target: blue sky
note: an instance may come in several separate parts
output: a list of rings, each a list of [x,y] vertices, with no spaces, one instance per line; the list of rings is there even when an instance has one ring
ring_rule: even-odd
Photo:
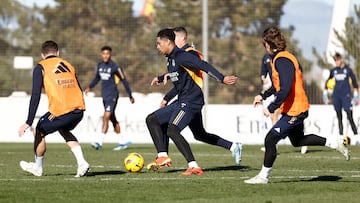
[[[316,47],[319,52],[324,53],[327,46],[328,37],[332,15],[332,11],[334,3],[334,0],[288,0],[288,1],[284,8],[284,14],[281,20],[281,27],[288,27],[292,24],[295,28],[295,32],[293,37],[299,41],[299,45],[302,50],[306,58],[310,59],[314,58],[311,52],[312,47]],[[40,7],[48,5],[53,6],[55,2],[52,0],[17,0],[26,5],[31,6],[35,4]],[[357,4],[360,5],[360,0],[351,0],[352,5],[351,8],[353,8],[353,4]]]

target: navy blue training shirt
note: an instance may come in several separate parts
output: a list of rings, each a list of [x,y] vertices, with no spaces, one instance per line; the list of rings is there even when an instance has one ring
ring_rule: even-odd
[[[129,98],[132,98],[132,93],[129,85],[124,74],[122,67],[117,64],[111,60],[107,63],[101,62],[98,63],[97,70],[95,77],[91,83],[90,82],[89,88],[93,88],[101,79],[101,86],[102,84],[101,90],[102,96],[104,100],[110,100],[119,96],[119,91],[117,87],[117,83],[116,78],[117,76],[123,84],[127,92]]]
[[[271,58],[269,54],[264,54],[263,59],[262,57],[261,72],[261,77],[265,77],[265,79],[268,73],[271,79],[272,76],[272,72],[270,62]]]
[[[336,82],[335,85],[333,92],[333,97],[344,97],[349,94],[351,94],[351,89],[350,85],[349,78],[351,78],[353,88],[358,88],[358,85],[356,77],[353,72],[349,67],[350,66],[346,65],[342,68],[338,67],[333,68],[330,72],[330,75],[328,79],[334,78]]]
[[[177,91],[175,87],[174,87],[164,96],[164,100],[168,102],[172,99],[177,95]],[[198,53],[197,52],[193,50],[190,50],[186,52],[193,54],[191,55],[193,55],[197,57],[199,57]],[[187,48],[192,47],[188,44],[187,44],[180,48],[183,50],[186,50]],[[163,81],[163,79],[164,75],[158,78],[159,81]]]
[[[187,102],[195,105],[198,107],[204,105],[204,98],[203,93],[201,89],[195,82],[188,73],[183,67],[188,67],[186,68],[201,70],[205,72],[209,75],[214,78],[219,82],[223,82],[224,76],[212,66],[206,62],[201,60],[196,56],[181,49],[175,46],[171,53],[167,56],[168,60],[167,67],[170,78],[173,83],[178,95],[178,100],[181,102]]]

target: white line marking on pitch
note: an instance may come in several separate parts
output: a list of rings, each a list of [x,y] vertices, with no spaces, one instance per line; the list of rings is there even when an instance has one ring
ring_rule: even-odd
[[[193,180],[193,178],[179,177],[151,177],[153,178],[145,177],[141,177],[143,178],[137,177],[130,177],[108,178],[92,179],[84,177],[85,178],[64,178],[65,181],[127,181],[125,180],[132,181],[139,181],[137,180],[146,181],[151,181],[172,180]],[[247,176],[239,176],[237,177],[231,176],[227,177],[200,177],[195,180],[220,180],[218,179],[225,180],[247,179],[251,177]],[[55,180],[58,181],[58,179],[46,178],[40,178],[42,179],[36,178],[33,179],[29,178],[22,178],[18,179],[12,178],[7,178],[3,179],[0,179],[0,181],[51,181]],[[322,176],[308,176],[302,175],[304,176],[271,176],[271,179],[309,179],[321,177]],[[360,175],[352,175],[348,176],[340,176],[338,177],[345,178],[360,178]]]

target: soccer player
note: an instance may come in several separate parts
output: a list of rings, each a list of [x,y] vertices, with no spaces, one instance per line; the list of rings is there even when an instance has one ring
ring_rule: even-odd
[[[265,53],[262,60],[261,71],[261,79],[263,86],[263,93],[272,87],[271,74],[271,64],[270,66],[271,57],[269,54]],[[268,132],[271,128],[278,121],[280,114],[281,114],[280,109],[276,109],[273,114],[270,115],[270,119],[263,115],[262,122],[264,131]],[[267,108],[268,105],[273,101],[274,101],[274,95],[272,95],[262,101],[262,105],[263,109]],[[301,153],[304,154],[307,152],[307,146],[302,146],[301,149]],[[261,147],[261,151],[265,152],[265,147]]]
[[[189,127],[193,134],[195,139],[212,145],[216,145],[222,147],[231,151],[233,156],[235,160],[235,164],[239,165],[241,160],[242,146],[240,143],[234,143],[229,141],[222,138],[217,135],[206,132],[206,131],[203,125],[202,117],[202,113],[201,111],[196,114],[189,124]],[[202,53],[197,50],[188,44],[187,39],[187,30],[183,27],[177,27],[173,29],[175,34],[175,42],[176,46],[197,57],[203,59]],[[165,107],[177,94],[176,88],[174,86],[165,96],[161,102],[160,107]],[[163,81],[167,77],[165,74],[161,76],[155,77],[150,85],[159,84],[159,81]],[[196,84],[202,89],[202,82],[203,76],[202,78],[203,72],[198,70],[196,74],[197,75],[199,83]],[[165,136],[165,143],[168,147],[169,141],[168,136]],[[167,123],[162,126],[164,130],[165,135],[167,128]]]
[[[168,57],[168,63],[167,67],[170,78],[177,90],[178,100],[170,105],[164,107],[150,114],[146,119],[146,123],[158,153],[156,160],[152,164],[151,170],[158,170],[171,165],[171,160],[168,156],[166,145],[164,142],[164,135],[161,125],[169,123],[165,134],[171,138],[188,163],[188,169],[181,174],[187,176],[192,175],[202,175],[203,171],[196,162],[189,145],[185,138],[181,135],[181,131],[189,124],[196,114],[200,112],[204,103],[204,99],[202,90],[197,84],[197,80],[192,77],[198,70],[202,70],[214,78],[219,82],[230,85],[236,83],[237,77],[233,76],[224,76],[208,63],[189,53],[179,48],[175,44],[175,34],[172,29],[163,29],[158,32],[157,37],[157,48],[160,53]]]
[[[329,80],[333,78],[335,79],[335,84],[332,96],[332,100],[335,111],[337,116],[339,129],[339,135],[343,136],[342,110],[343,108],[345,111],[354,135],[358,134],[356,125],[355,125],[353,117],[351,99],[352,94],[351,93],[351,89],[349,81],[350,79],[353,87],[353,99],[355,106],[358,101],[358,85],[356,77],[350,67],[343,62],[342,57],[339,53],[336,53],[333,58],[335,62],[336,66],[331,71],[328,79],[325,84]],[[328,87],[325,85],[325,90]]]
[[[43,161],[46,149],[45,135],[58,131],[63,137],[76,158],[78,166],[76,177],[84,176],[89,170],[89,164],[84,158],[81,148],[75,136],[69,131],[73,130],[82,119],[85,106],[82,92],[76,76],[75,68],[67,61],[59,57],[59,51],[57,43],[53,41],[47,41],[42,44],[42,60],[36,65],[33,71],[33,78],[32,93],[30,101],[28,117],[26,123],[19,128],[19,135],[22,136],[27,129],[32,125],[39,103],[42,89],[44,87],[49,103],[49,111],[40,118],[35,130],[34,148],[35,156],[35,162],[29,162],[21,161],[20,165],[23,170],[37,176],[42,176],[43,168]]]
[[[102,132],[96,138],[95,142],[92,143],[92,146],[99,151],[102,147],[103,141],[108,130],[109,126],[109,120],[112,123],[116,134],[120,134],[121,130],[120,125],[115,115],[115,110],[118,102],[119,92],[117,86],[119,80],[122,82],[126,90],[131,103],[133,104],[136,100],[132,97],[132,93],[128,81],[127,81],[122,67],[117,64],[111,59],[112,53],[112,48],[109,46],[103,46],[101,50],[102,61],[98,63],[95,77],[88,87],[85,90],[86,96],[90,90],[101,80],[101,84],[102,88],[101,90],[103,101],[105,111],[103,115],[103,123]],[[130,143],[121,143],[121,139],[120,139],[118,146],[112,149],[116,151],[126,149]]]
[[[302,68],[295,56],[286,50],[286,42],[285,38],[281,32],[277,27],[269,27],[263,33],[262,40],[267,53],[271,55],[272,80],[273,84],[272,88],[254,98],[254,105],[260,104],[262,100],[275,93],[275,99],[263,112],[265,116],[269,116],[279,107],[283,116],[279,120],[268,133],[265,139],[265,145],[266,149],[262,168],[259,174],[251,179],[245,180],[245,183],[252,184],[264,184],[268,183],[270,172],[277,155],[276,144],[282,139],[288,137],[294,147],[303,146],[326,146],[335,149],[344,155],[347,161],[350,159],[349,151],[346,145],[351,144],[347,136],[343,139],[331,139],[318,136],[314,134],[304,135],[304,120],[308,115],[309,105],[307,96],[304,87],[302,73]]]

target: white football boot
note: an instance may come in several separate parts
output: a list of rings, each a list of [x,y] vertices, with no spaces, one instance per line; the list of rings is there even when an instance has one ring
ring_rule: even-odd
[[[306,146],[302,146],[301,149],[301,154],[306,154],[308,149],[308,147]]]
[[[32,174],[35,176],[42,176],[42,168],[38,168],[36,167],[34,162],[32,162],[20,161],[20,166],[22,169],[22,170]]]
[[[261,177],[258,175],[254,177],[244,181],[245,183],[250,184],[268,184],[268,179],[265,179]]]
[[[85,163],[83,164],[79,166],[78,165],[77,174],[74,176],[78,178],[79,177],[81,177],[87,175],[87,173],[88,173],[90,169],[90,165],[87,163]]]

